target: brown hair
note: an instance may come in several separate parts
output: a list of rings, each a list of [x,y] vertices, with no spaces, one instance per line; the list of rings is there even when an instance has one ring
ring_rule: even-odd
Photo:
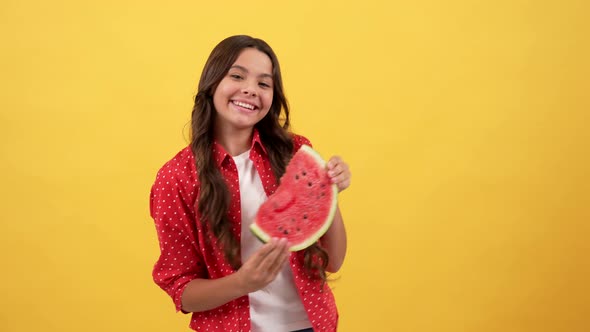
[[[213,95],[219,83],[225,76],[241,52],[246,48],[254,48],[268,55],[272,63],[273,87],[273,100],[268,114],[255,125],[268,154],[272,169],[278,181],[284,172],[285,168],[293,153],[293,144],[289,129],[289,109],[287,100],[284,94],[279,63],[275,53],[265,41],[245,35],[236,35],[222,40],[212,51],[204,67],[200,80],[191,119],[191,148],[196,160],[196,166],[200,182],[200,196],[196,207],[202,219],[207,221],[209,228],[213,232],[229,263],[235,269],[240,268],[240,246],[231,229],[231,223],[227,215],[231,199],[225,182],[214,161],[212,150],[214,139],[213,133],[215,114]],[[316,243],[304,251],[304,266],[312,275],[326,280],[325,272],[328,262],[328,254]]]

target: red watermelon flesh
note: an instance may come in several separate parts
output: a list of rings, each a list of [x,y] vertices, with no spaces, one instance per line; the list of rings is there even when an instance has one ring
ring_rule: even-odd
[[[333,219],[337,204],[337,186],[332,184],[326,169],[326,163],[317,152],[307,145],[303,145],[295,154],[287,166],[280,184],[275,193],[268,198],[260,207],[253,223],[250,227],[253,233],[264,242],[268,242],[272,238],[286,238],[290,245],[289,250],[295,251],[304,249],[316,242],[328,229]]]

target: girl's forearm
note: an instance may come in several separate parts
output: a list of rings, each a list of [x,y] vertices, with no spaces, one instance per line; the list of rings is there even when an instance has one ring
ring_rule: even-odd
[[[213,309],[242,296],[248,294],[241,286],[236,273],[217,279],[195,279],[189,282],[182,295],[182,309],[187,312],[198,312]]]
[[[339,207],[338,206],[331,226],[321,239],[322,246],[327,251],[329,258],[329,263],[326,271],[333,273],[338,271],[342,265],[346,254],[347,242],[347,238],[344,224]]]

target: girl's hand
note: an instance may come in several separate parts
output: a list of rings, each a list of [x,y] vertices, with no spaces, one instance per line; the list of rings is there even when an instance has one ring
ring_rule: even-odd
[[[289,258],[290,254],[288,250],[287,239],[279,239],[273,238],[254,253],[242,266],[236,273],[239,277],[240,286],[245,293],[250,293],[258,290],[264,287],[274,280]]]
[[[347,164],[338,156],[334,156],[328,161],[327,165],[328,175],[331,179],[333,183],[337,185],[339,193],[350,186],[351,173]]]

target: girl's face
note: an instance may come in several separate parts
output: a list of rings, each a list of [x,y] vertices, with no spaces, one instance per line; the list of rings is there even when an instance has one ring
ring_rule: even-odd
[[[225,133],[237,130],[252,129],[269,111],[273,98],[273,89],[272,62],[266,54],[253,48],[246,48],[240,54],[225,76],[218,85],[213,95],[213,101],[216,112],[215,125],[218,133]]]

